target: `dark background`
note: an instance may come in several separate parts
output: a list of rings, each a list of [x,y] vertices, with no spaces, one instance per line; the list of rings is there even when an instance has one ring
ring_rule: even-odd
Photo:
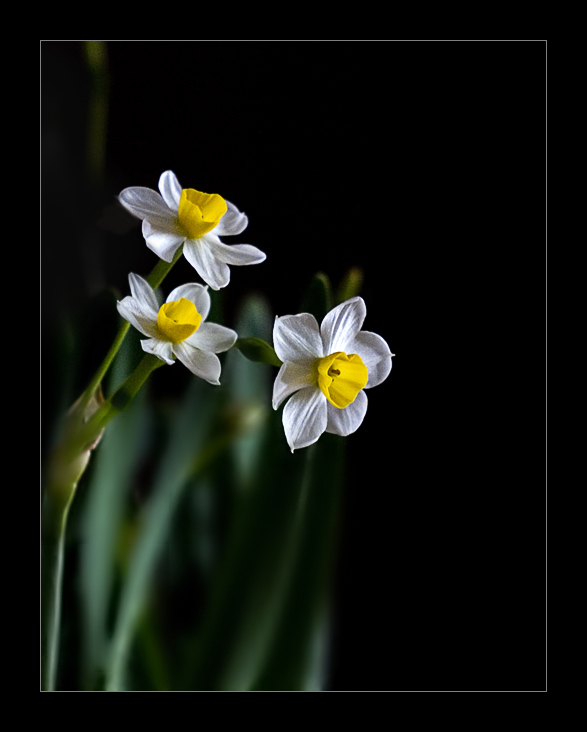
[[[367,317],[364,328],[382,334],[396,355],[389,380],[369,394],[369,412],[361,429],[348,439],[348,464],[336,590],[335,636],[330,687],[335,690],[424,690],[539,691],[545,689],[545,523],[545,361],[546,250],[545,246],[546,48],[545,42],[109,42],[105,165],[89,176],[86,155],[91,90],[103,82],[90,74],[80,42],[41,43],[41,232],[43,359],[47,365],[54,322],[105,287],[114,286],[126,295],[129,270],[146,275],[156,263],[155,255],[140,244],[139,226],[116,207],[115,196],[126,186],[155,187],[163,170],[174,169],[182,185],[219,193],[249,214],[249,228],[230,242],[253,243],[268,254],[264,264],[231,269],[231,283],[223,295],[228,325],[245,293],[257,290],[267,297],[276,315],[298,312],[302,294],[316,270],[326,272],[336,284],[351,265],[363,269]],[[173,271],[165,288],[184,282],[186,273]],[[44,400],[50,400],[49,366],[43,370]]]

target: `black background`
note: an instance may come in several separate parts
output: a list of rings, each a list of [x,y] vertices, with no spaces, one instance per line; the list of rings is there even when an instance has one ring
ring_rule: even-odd
[[[298,312],[302,293],[316,271],[326,272],[336,284],[351,264],[364,270],[365,328],[383,335],[396,355],[389,380],[369,394],[369,412],[361,429],[347,440],[349,457],[337,578],[335,638],[330,686],[333,690],[423,690],[538,691],[545,689],[546,526],[545,455],[545,363],[546,249],[545,244],[546,44],[542,42],[238,42],[220,41],[152,42],[115,41],[107,44],[109,74],[106,164],[98,187],[88,181],[85,157],[90,81],[80,42],[41,43],[42,285],[43,347],[62,309],[74,309],[103,287],[113,285],[126,295],[128,271],[147,274],[157,261],[113,202],[126,186],[156,187],[160,173],[172,168],[182,185],[220,193],[249,215],[249,228],[230,242],[253,243],[268,254],[262,265],[232,269],[224,303],[229,322],[244,292],[261,291],[278,315]],[[186,279],[174,269],[168,287]]]

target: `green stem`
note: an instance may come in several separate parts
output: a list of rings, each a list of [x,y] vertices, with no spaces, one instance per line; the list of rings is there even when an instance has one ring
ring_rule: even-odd
[[[110,420],[128,406],[153,370],[165,365],[165,362],[152,354],[145,354],[134,371],[119,388],[95,413],[87,423],[87,430],[90,436],[102,430]]]
[[[114,358],[125,338],[130,326],[129,321],[123,320],[120,324],[115,338],[105,358],[97,371],[94,375],[84,394],[84,406],[87,405],[104,377]]]
[[[42,539],[41,562],[41,685],[42,691],[51,691],[55,689],[58,653],[64,544],[68,510],[75,491],[75,484],[68,495],[64,495],[63,486],[52,485],[48,489],[43,503],[41,523]]]
[[[176,252],[171,262],[166,262],[160,259],[147,278],[147,280],[153,289],[159,287],[162,282],[172,268],[182,255],[183,251],[183,245],[181,245]]]

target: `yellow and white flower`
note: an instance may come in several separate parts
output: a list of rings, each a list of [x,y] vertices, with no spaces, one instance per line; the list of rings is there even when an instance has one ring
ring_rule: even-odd
[[[142,277],[131,272],[129,279],[131,294],[116,303],[120,315],[149,338],[140,341],[144,352],[153,354],[170,365],[174,363],[174,358],[179,359],[192,373],[214,385],[218,385],[221,371],[220,360],[216,354],[229,350],[237,340],[237,332],[222,325],[205,322],[210,310],[211,300],[207,287],[195,282],[179,286],[172,291],[163,305],[159,306],[154,290]]]
[[[314,316],[307,313],[277,317],[274,325],[273,336],[275,352],[283,363],[274,383],[272,408],[277,409],[286,398],[291,397],[284,406],[282,419],[287,441],[292,451],[311,445],[325,432],[345,436],[351,434],[362,424],[367,408],[368,400],[364,390],[376,386],[385,380],[390,373],[393,355],[384,339],[377,334],[361,330],[366,314],[366,307],[362,298],[354,297],[332,309],[319,326]]]
[[[128,187],[119,194],[119,201],[129,212],[143,221],[142,232],[148,247],[166,262],[171,262],[178,248],[183,244],[183,253],[188,261],[211,288],[217,290],[226,286],[230,279],[229,265],[250,265],[265,261],[266,255],[256,247],[247,244],[227,245],[221,242],[220,236],[239,234],[248,226],[248,218],[231,203],[217,194],[206,194],[191,188],[183,189],[173,171],[166,171],[159,177],[159,192],[145,187]]]

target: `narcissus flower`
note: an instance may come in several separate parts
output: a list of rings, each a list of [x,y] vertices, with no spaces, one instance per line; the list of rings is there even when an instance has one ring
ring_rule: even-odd
[[[291,396],[283,408],[283,423],[287,441],[292,451],[313,444],[325,432],[345,436],[354,432],[361,424],[366,413],[368,400],[364,390],[376,386],[385,380],[390,373],[393,355],[384,339],[377,334],[361,330],[366,314],[366,307],[362,298],[354,297],[331,310],[325,317],[320,327],[313,315],[306,313],[275,318],[273,334],[275,352],[283,363],[274,383],[272,408],[277,409],[286,398]]]
[[[169,295],[165,304],[159,305],[154,291],[148,283],[138,275],[131,273],[129,279],[131,294],[117,303],[118,313],[148,338],[140,341],[144,351],[153,354],[168,364],[174,364],[174,357],[178,359],[194,374],[212,384],[219,385],[221,366],[217,353],[226,351],[232,347],[237,338],[236,332],[222,325],[205,322],[210,309],[211,302],[207,287],[197,283],[186,284],[175,288]]]
[[[227,245],[221,242],[219,236],[239,234],[248,226],[248,218],[231,203],[217,194],[204,193],[191,188],[183,189],[173,171],[166,171],[159,177],[159,193],[146,187],[128,187],[119,194],[119,201],[128,211],[142,220],[142,231],[148,247],[165,261],[171,262],[178,248],[183,244],[183,253],[188,261],[211,288],[217,290],[226,286],[230,279],[229,265],[248,265],[260,263],[266,259],[265,253],[249,244]]]

